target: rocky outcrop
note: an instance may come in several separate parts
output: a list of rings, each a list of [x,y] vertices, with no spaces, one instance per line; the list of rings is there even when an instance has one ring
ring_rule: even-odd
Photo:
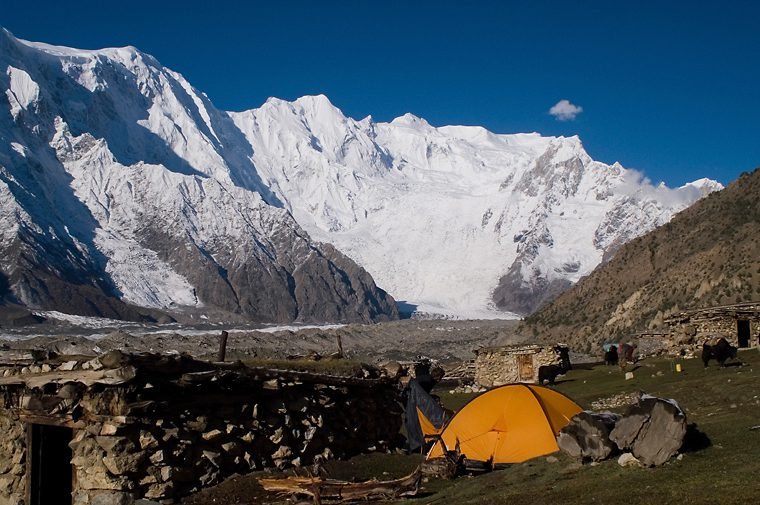
[[[571,282],[566,279],[558,279],[548,280],[537,275],[530,283],[526,283],[521,272],[525,265],[517,259],[506,274],[500,278],[497,287],[493,290],[492,298],[497,307],[520,314],[529,314],[535,311],[543,305],[550,302],[572,286]]]

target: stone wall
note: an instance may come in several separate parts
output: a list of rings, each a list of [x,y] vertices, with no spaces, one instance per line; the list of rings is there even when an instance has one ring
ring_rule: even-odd
[[[688,356],[699,355],[703,343],[716,338],[722,337],[735,346],[739,346],[737,325],[739,320],[749,321],[750,330],[749,347],[757,347],[760,342],[760,304],[741,304],[730,306],[706,308],[677,314],[665,320],[664,331],[659,337],[662,353],[670,355],[684,355]]]
[[[483,348],[478,351],[475,363],[475,383],[484,387],[491,387],[518,382],[537,382],[539,367],[544,365],[559,364],[559,357],[553,348],[546,348],[534,345],[527,346],[512,346]],[[521,359],[530,360],[533,374],[529,377],[521,377],[520,370]]]
[[[24,426],[13,412],[0,408],[0,505],[18,505],[23,504],[26,490],[26,470],[25,466],[26,450],[26,439]]]
[[[0,461],[1,478],[10,485],[0,487],[0,504],[22,504],[24,495],[24,417],[39,419],[41,406],[45,407],[47,419],[74,427],[72,464],[75,477],[74,505],[129,505],[139,498],[168,502],[219,482],[228,476],[272,467],[281,468],[311,464],[317,459],[344,458],[363,452],[388,449],[397,446],[402,415],[396,384],[380,380],[328,380],[323,383],[313,377],[308,380],[291,374],[265,379],[245,373],[209,371],[166,377],[142,377],[138,370],[134,377],[119,385],[94,383],[87,386],[73,381],[47,384],[41,388],[1,385],[7,401],[0,407],[0,425],[3,429],[0,458],[17,462],[10,466]]]

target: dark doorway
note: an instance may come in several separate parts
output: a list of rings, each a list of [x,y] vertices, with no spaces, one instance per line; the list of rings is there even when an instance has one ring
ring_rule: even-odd
[[[740,348],[744,348],[749,347],[750,341],[750,320],[737,320],[738,343]]]
[[[72,452],[68,444],[72,439],[72,428],[33,424],[30,427],[30,496],[31,500],[30,505],[70,505],[72,501]]]

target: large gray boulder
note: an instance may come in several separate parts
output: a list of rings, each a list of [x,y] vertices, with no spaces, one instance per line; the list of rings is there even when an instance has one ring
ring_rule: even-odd
[[[617,450],[616,444],[610,441],[610,432],[620,416],[612,413],[597,413],[585,411],[574,416],[570,423],[560,431],[557,440],[560,450],[572,457],[586,460],[599,461],[606,459]]]
[[[663,464],[676,454],[683,444],[687,428],[686,416],[674,400],[666,400],[646,395],[636,404],[631,406],[616,424],[610,435],[610,439],[622,450],[630,450],[637,459],[645,466],[657,466]]]

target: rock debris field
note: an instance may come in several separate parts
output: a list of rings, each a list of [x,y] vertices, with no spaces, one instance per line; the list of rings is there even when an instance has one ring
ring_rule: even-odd
[[[450,321],[446,320],[404,320],[368,325],[353,324],[340,326],[257,330],[226,328],[220,325],[215,329],[173,328],[164,332],[159,328],[153,328],[149,331],[136,327],[118,329],[101,327],[95,335],[92,329],[64,326],[33,327],[25,334],[0,334],[0,345],[12,349],[45,349],[63,355],[93,355],[116,349],[133,352],[186,353],[200,359],[215,359],[219,346],[219,337],[223,329],[229,332],[227,343],[227,360],[242,360],[258,358],[280,358],[317,353],[326,356],[338,351],[338,336],[346,358],[375,362],[391,360],[412,360],[421,356],[439,360],[465,360],[474,358],[474,351],[481,347],[514,343],[513,331],[518,322],[505,320]]]

